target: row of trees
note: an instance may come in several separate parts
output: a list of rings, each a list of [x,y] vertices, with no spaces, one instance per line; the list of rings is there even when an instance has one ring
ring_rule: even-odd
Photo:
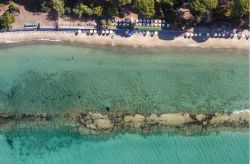
[[[169,21],[176,22],[180,21],[180,15],[178,12],[180,8],[187,8],[190,12],[194,19],[193,21],[197,23],[202,22],[209,15],[211,19],[205,23],[210,22],[217,18],[240,18],[250,12],[250,7],[249,0],[33,0],[35,1],[34,5],[35,11],[45,11],[43,12],[53,11],[59,16],[64,14],[73,15],[80,18],[85,17],[110,18],[114,16],[118,16],[123,17],[127,11],[131,11],[137,13],[144,18],[155,18],[166,19]]]
[[[183,4],[189,4],[185,6],[190,9],[193,14],[200,17],[204,16],[207,12],[213,13],[222,14],[218,16],[231,18],[236,17],[241,17],[246,14],[250,12],[249,5],[249,0],[37,0],[40,4],[42,10],[54,9],[59,15],[64,14],[72,14],[78,17],[91,16],[103,17],[122,16],[124,9],[132,10],[140,15],[145,18],[158,18],[177,19],[177,10],[183,6]]]

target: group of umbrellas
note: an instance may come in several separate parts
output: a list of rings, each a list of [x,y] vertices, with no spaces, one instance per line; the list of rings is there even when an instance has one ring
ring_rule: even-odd
[[[220,37],[225,38],[223,37],[227,38],[225,37],[238,38],[244,38],[248,39],[249,38],[249,34],[241,33],[215,33],[217,32],[213,33],[208,33],[210,32],[205,33],[201,33],[185,32],[187,33],[183,34],[183,36],[188,38],[193,37],[213,37],[222,38]]]

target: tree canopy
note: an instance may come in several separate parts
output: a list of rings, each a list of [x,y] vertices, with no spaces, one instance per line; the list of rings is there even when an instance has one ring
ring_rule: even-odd
[[[138,11],[142,16],[146,18],[150,18],[154,16],[155,12],[155,4],[154,0],[137,0],[136,3],[136,7]]]
[[[216,8],[218,4],[218,0],[192,0],[191,3],[191,5],[192,9],[193,9],[201,14],[203,14],[207,12],[208,11],[210,11],[216,9]]]
[[[248,0],[233,0],[232,3],[232,13],[234,17],[240,17],[250,12],[250,1]]]

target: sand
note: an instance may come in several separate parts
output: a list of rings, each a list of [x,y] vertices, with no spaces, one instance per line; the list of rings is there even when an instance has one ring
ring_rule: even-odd
[[[192,47],[215,48],[228,48],[249,50],[249,41],[245,38],[238,39],[238,38],[229,39],[219,38],[210,38],[203,42],[198,42],[193,39],[188,39],[181,36],[177,37],[173,40],[169,40],[159,39],[163,37],[157,35],[153,36],[145,36],[137,34],[130,37],[127,37],[116,35],[112,39],[111,35],[104,35],[106,36],[96,34],[94,35],[88,35],[84,33],[81,33],[77,35],[73,33],[69,33],[61,31],[20,31],[18,32],[8,32],[0,33],[0,44],[13,43],[23,42],[42,41],[53,41],[74,43],[78,43],[96,45],[119,46],[139,47],[152,48],[157,48],[180,47]]]

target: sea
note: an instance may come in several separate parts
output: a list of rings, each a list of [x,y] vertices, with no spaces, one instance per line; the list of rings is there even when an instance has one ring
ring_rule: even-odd
[[[44,112],[53,114],[68,111],[72,112],[82,110],[104,112],[108,106],[112,112],[121,111],[147,113],[192,112],[236,112],[249,109],[249,57],[247,51],[232,49],[212,49],[192,47],[158,49],[114,47],[106,47],[52,43],[40,43],[20,45],[5,45],[0,47],[0,112],[19,113],[40,113]],[[26,126],[13,126],[8,129],[0,129],[0,164],[43,164],[47,163],[60,164],[140,164],[160,164],[171,163],[209,164],[213,163],[226,164],[249,164],[249,132],[221,130],[204,134],[196,134],[188,135],[171,132],[159,132],[152,134],[142,134],[123,131],[104,135],[82,134],[69,128],[58,128],[54,125],[31,124]]]

